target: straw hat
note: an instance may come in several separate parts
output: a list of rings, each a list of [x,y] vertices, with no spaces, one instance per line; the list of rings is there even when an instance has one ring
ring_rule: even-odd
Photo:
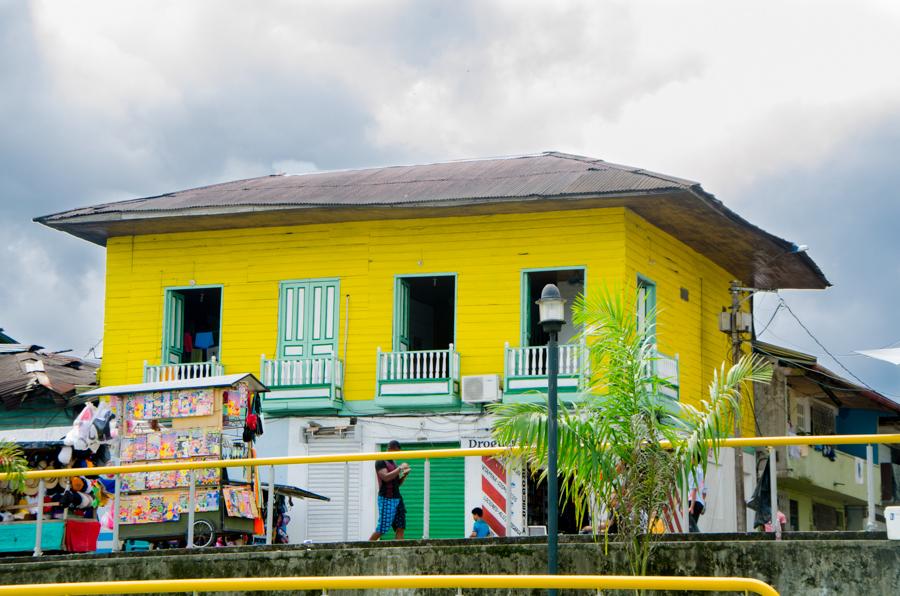
[[[39,486],[39,479],[33,478],[27,478],[24,480],[24,484],[22,492],[28,496],[33,496],[38,494]]]
[[[46,489],[51,489],[56,487],[59,482],[58,478],[55,477],[51,478],[45,478],[44,481]],[[37,463],[36,470],[43,470],[52,469],[53,466],[46,459],[42,459]]]

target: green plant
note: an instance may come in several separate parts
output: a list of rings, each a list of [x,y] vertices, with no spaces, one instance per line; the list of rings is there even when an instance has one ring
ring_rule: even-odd
[[[645,575],[656,535],[654,528],[662,517],[669,498],[695,469],[705,470],[708,452],[717,458],[721,439],[729,435],[735,416],[740,416],[741,386],[752,381],[769,382],[772,370],[761,360],[748,356],[726,371],[724,364],[714,372],[707,397],[694,406],[665,397],[660,390],[672,384],[657,375],[658,356],[651,324],[641,327],[636,316],[636,297],[603,290],[575,300],[573,321],[582,327],[590,371],[577,406],[559,409],[559,465],[561,496],[573,502],[580,527],[589,516],[596,533],[601,510],[605,511],[609,523],[602,531],[614,526],[617,539],[624,543],[633,575]],[[492,406],[491,410],[496,416],[493,433],[501,444],[521,447],[514,457],[544,478],[547,464],[547,403],[509,403]]]
[[[27,461],[22,450],[17,444],[0,439],[0,473],[9,474],[7,480],[12,488],[17,489],[21,489],[24,483],[24,478],[23,473],[28,470]]]

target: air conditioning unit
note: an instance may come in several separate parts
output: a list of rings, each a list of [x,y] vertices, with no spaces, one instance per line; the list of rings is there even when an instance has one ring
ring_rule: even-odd
[[[462,376],[462,401],[465,403],[478,403],[497,402],[501,399],[499,375],[484,375]]]

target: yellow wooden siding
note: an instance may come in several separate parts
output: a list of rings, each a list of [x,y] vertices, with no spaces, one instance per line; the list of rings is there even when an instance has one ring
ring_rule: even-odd
[[[340,278],[339,356],[343,357],[346,319],[345,302],[349,293],[349,338],[345,371],[345,400],[372,399],[375,393],[375,349],[391,350],[394,279],[397,274],[457,273],[456,345],[462,356],[462,374],[503,373],[503,342],[518,345],[520,337],[521,270],[528,268],[548,268],[581,265],[587,267],[587,288],[633,282],[639,272],[657,283],[660,349],[669,354],[680,354],[682,398],[696,400],[709,378],[711,368],[728,355],[727,337],[717,330],[717,313],[728,301],[728,272],[626,209],[614,208],[559,212],[361,222],[110,238],[107,248],[107,292],[103,376],[104,384],[140,382],[143,362],[160,363],[164,293],[167,286],[222,285],[222,332],[220,358],[230,372],[258,372],[260,354],[276,355],[279,281],[295,279]],[[678,298],[681,286],[689,289],[690,302]]]
[[[733,276],[704,256],[648,222],[632,211],[626,211],[627,245],[627,274],[634,284],[639,273],[657,283],[657,334],[660,350],[667,355],[679,355],[681,399],[694,403],[707,396],[713,369],[725,362],[730,364],[732,357],[730,337],[718,329],[718,316],[724,306],[730,306],[731,298],[728,289]],[[753,418],[752,397],[744,400],[742,419],[742,432],[746,436],[756,435]],[[688,289],[688,301],[681,299],[681,288]]]

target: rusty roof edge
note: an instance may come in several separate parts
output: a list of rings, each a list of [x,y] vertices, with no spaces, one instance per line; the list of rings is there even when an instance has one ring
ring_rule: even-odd
[[[824,273],[806,252],[792,252],[799,248],[797,244],[773,234],[750,222],[729,208],[712,194],[702,188],[698,182],[689,188],[691,193],[717,212],[739,226],[761,235],[780,248],[784,249],[784,255],[790,255],[799,259],[806,268],[810,269],[823,285],[822,289],[833,286],[827,278]],[[772,287],[763,289],[780,289]],[[746,282],[752,282],[752,280],[742,280]]]

